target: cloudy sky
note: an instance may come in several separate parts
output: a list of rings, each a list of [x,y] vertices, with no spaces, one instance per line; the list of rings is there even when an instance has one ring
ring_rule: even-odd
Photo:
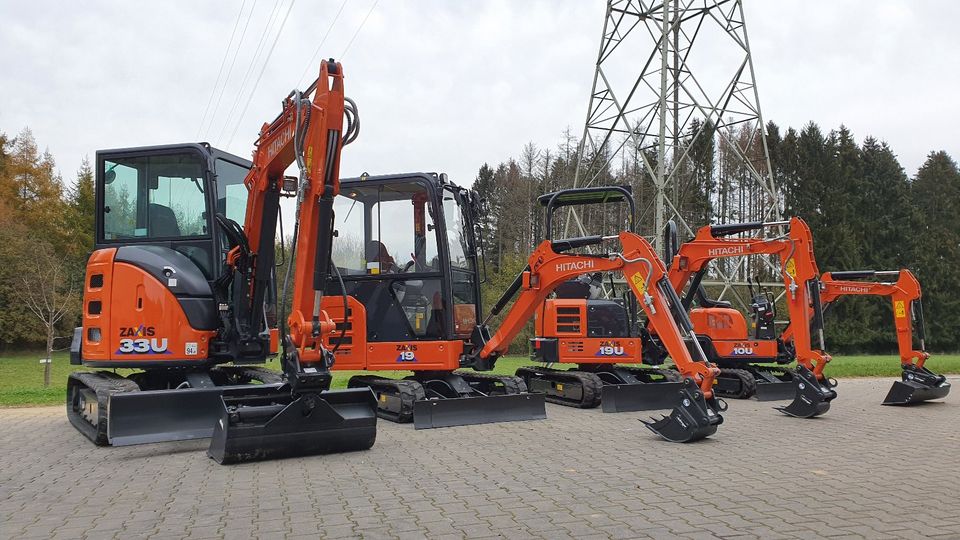
[[[343,58],[348,92],[359,104],[362,118],[361,139],[343,152],[343,175],[421,170],[445,171],[462,184],[470,184],[480,164],[517,156],[526,141],[553,148],[566,127],[578,134],[582,130],[604,11],[603,0],[535,1],[251,0],[232,2],[69,2],[0,0],[0,131],[12,136],[28,125],[42,147],[50,148],[66,181],[72,181],[82,158],[102,148],[204,140],[246,157],[262,123],[276,116],[281,98],[315,74],[319,57]],[[827,129],[845,123],[860,141],[868,134],[888,142],[912,175],[930,150],[944,149],[960,158],[960,108],[957,104],[960,2],[871,0],[848,1],[748,0],[745,7],[764,117],[797,128],[811,119]],[[214,92],[221,62],[229,79]],[[224,56],[235,28],[234,44]]]

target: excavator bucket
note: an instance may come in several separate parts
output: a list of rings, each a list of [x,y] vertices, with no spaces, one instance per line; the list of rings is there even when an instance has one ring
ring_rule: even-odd
[[[660,420],[645,421],[641,420],[647,428],[669,442],[693,442],[707,437],[715,433],[719,425],[723,422],[723,417],[714,409],[719,409],[719,400],[713,400],[709,404],[700,390],[691,379],[685,379],[681,384],[681,388],[674,395],[673,410],[669,416],[662,416]]]
[[[375,394],[368,388],[303,393],[294,396],[287,385],[265,385],[256,387],[223,391],[220,414],[214,428],[208,455],[219,463],[226,464],[370,449],[373,445],[376,437],[377,404]]]
[[[887,405],[904,405],[943,398],[949,393],[951,386],[943,375],[938,375],[923,367],[905,366],[902,373],[902,380],[894,382],[882,404]]]
[[[541,420],[546,418],[544,393],[523,393],[440,399],[425,399],[414,402],[413,417],[415,429],[423,429],[514,421]]]
[[[795,395],[793,401],[785,407],[776,407],[776,410],[793,417],[804,418],[812,418],[823,414],[829,410],[831,401],[838,395],[832,388],[836,385],[826,380],[822,382],[817,379],[813,372],[803,366],[797,366],[794,375]]]

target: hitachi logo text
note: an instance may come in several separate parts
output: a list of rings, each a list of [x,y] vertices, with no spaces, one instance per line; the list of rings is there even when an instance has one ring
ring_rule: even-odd
[[[868,293],[870,288],[865,287],[847,286],[841,286],[840,289],[841,292],[850,293]]]
[[[293,138],[294,132],[294,126],[292,125],[280,133],[270,144],[267,151],[267,159],[271,159],[278,154],[281,149]]]
[[[713,257],[741,254],[745,252],[745,246],[732,246],[730,247],[723,247],[713,248],[708,250],[708,256]]]
[[[594,268],[595,263],[591,260],[586,260],[582,261],[578,261],[561,263],[556,264],[556,272],[564,272],[573,270],[580,271]]]

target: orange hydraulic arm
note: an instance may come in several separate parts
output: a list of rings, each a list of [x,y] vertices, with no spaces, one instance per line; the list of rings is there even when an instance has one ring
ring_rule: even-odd
[[[340,188],[339,171],[341,147],[356,138],[358,127],[355,105],[344,97],[342,68],[339,63],[329,60],[322,63],[318,79],[304,92],[294,91],[283,100],[281,114],[272,122],[263,124],[254,152],[253,165],[244,182],[249,191],[244,227],[248,246],[232,248],[227,261],[236,268],[247,267],[249,298],[248,308],[255,314],[262,305],[272,272],[279,199],[283,194],[297,197],[297,223],[294,239],[294,279],[292,307],[288,320],[290,345],[296,348],[302,363],[326,361],[326,352],[321,346],[321,335],[332,331],[335,325],[320,307],[320,299],[328,277],[333,229],[333,200]],[[299,179],[285,179],[284,171],[295,162],[300,170]],[[347,115],[347,132],[343,133],[345,111]],[[284,280],[284,289],[289,279],[289,274]]]
[[[849,295],[880,296],[890,297],[892,304],[899,352],[903,366],[915,366],[921,369],[930,355],[925,350],[925,340],[922,315],[922,309],[920,305],[921,293],[920,284],[912,273],[906,269],[896,271],[869,271],[825,272],[821,278],[821,298],[824,308],[839,297]],[[913,350],[913,314],[917,314],[920,350]],[[858,281],[856,279],[879,277],[896,276],[896,282]],[[794,338],[794,329],[795,325],[791,323],[783,332],[783,340],[790,340]]]
[[[482,336],[473,355],[477,366],[490,366],[495,359],[506,353],[512,341],[551,292],[564,281],[587,272],[622,272],[646,314],[650,325],[657,333],[682,374],[696,382],[707,400],[713,397],[713,383],[720,369],[707,362],[701,350],[698,361],[692,358],[684,340],[684,333],[692,337],[692,326],[676,295],[666,279],[666,269],[650,244],[642,237],[630,232],[622,232],[617,236],[595,236],[542,242],[530,256],[527,267],[518,277],[492,310],[491,315],[496,315],[519,291],[519,295],[496,332],[491,335]],[[565,254],[564,251],[619,238],[624,252],[604,255]]]
[[[797,361],[821,379],[824,366],[831,358],[824,350],[823,336],[819,316],[820,291],[818,279],[819,271],[814,257],[812,235],[808,225],[802,219],[794,217],[787,222],[726,224],[702,226],[692,240],[680,246],[670,265],[669,278],[674,290],[680,295],[689,282],[688,295],[698,288],[707,265],[716,258],[750,255],[775,255],[779,257],[782,276],[786,289],[786,297],[791,321],[804,321],[795,325],[795,342]],[[789,230],[787,234],[771,238],[735,238],[726,236],[744,232],[786,225]],[[819,349],[812,346],[810,326],[811,308],[818,328]]]

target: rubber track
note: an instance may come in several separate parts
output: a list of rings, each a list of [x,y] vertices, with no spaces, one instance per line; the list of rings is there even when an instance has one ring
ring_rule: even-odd
[[[216,373],[222,374],[226,380],[221,382],[227,385],[250,384],[254,381],[259,381],[264,384],[273,384],[283,382],[284,378],[283,374],[263,367],[235,366],[218,366],[211,369],[211,374]]]
[[[73,409],[72,397],[69,391],[67,395],[67,414],[70,421],[77,429],[98,446],[109,446],[108,434],[107,404],[110,395],[118,393],[140,391],[139,387],[135,382],[110,372],[100,371],[98,372],[72,372],[69,378],[94,391],[97,397],[98,415],[98,421],[96,426],[91,424]]]
[[[504,394],[518,394],[525,393],[529,390],[523,378],[517,376],[501,375],[471,371],[458,370],[453,373],[462,377],[469,382],[470,379],[477,380],[498,381],[503,384]]]
[[[573,380],[581,384],[583,391],[582,401],[574,402],[546,394],[545,400],[552,403],[571,407],[584,408],[593,408],[599,405],[603,383],[599,376],[588,372],[576,370],[559,370],[551,368],[532,366],[517,369],[517,374],[527,373],[531,376],[538,376],[557,382]]]
[[[399,396],[401,403],[400,413],[381,409],[378,405],[377,416],[386,420],[398,423],[408,423],[413,421],[414,402],[426,399],[425,391],[422,385],[416,381],[389,378],[372,375],[358,375],[351,378],[348,384],[349,388],[354,388],[366,386],[374,390],[377,394],[386,393],[390,395]]]
[[[734,393],[717,391],[716,394],[722,397],[728,397],[736,399],[747,399],[755,395],[756,391],[757,381],[753,374],[746,370],[730,368],[721,368],[721,378],[725,375],[739,379],[740,383],[740,391]]]
[[[763,371],[771,374],[785,382],[791,382],[795,378],[795,374],[793,370],[784,368],[760,366],[753,366],[759,371]]]
[[[618,367],[623,369],[629,372],[644,376],[650,374],[654,374],[663,376],[665,382],[681,382],[683,378],[682,374],[678,371],[674,369],[664,368],[657,368],[639,367],[618,365]]]

